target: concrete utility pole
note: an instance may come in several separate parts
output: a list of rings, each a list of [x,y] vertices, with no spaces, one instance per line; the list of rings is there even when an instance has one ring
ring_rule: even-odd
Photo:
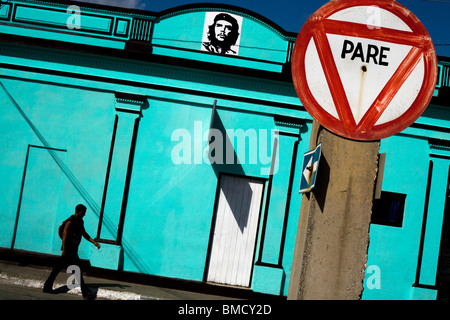
[[[329,131],[314,120],[310,143],[310,151],[322,142],[322,155],[320,160],[315,189],[311,192],[303,195],[288,294],[288,299],[361,299],[369,240],[369,231],[378,166],[379,140],[367,142],[346,139]]]
[[[325,129],[314,120],[310,145],[310,150],[316,147],[318,143],[322,142],[322,154],[319,165],[316,187],[310,194],[303,194],[288,295],[288,299],[360,299],[363,289],[363,283],[366,264],[369,239],[369,227],[371,218],[373,198],[378,165],[379,141],[369,142],[353,141],[340,137]]]
[[[377,172],[380,140],[400,132],[416,121],[429,104],[435,88],[437,69],[436,55],[430,36],[419,19],[406,8],[392,0],[372,0],[358,6],[357,1],[333,0],[321,7],[303,26],[297,38],[292,57],[292,73],[294,85],[305,108],[318,121],[313,124],[310,149],[321,143],[322,155],[317,173],[316,187],[310,193],[303,196],[288,295],[288,299],[360,299],[362,292],[369,240],[369,231]],[[405,55],[397,44],[407,44],[412,48]],[[404,84],[414,82],[418,90],[411,90]],[[390,75],[389,79],[382,80],[382,75]],[[415,72],[421,73],[421,77],[413,76]],[[423,60],[423,69],[417,68]],[[406,35],[402,30],[410,30]],[[330,130],[324,129],[319,123]]]

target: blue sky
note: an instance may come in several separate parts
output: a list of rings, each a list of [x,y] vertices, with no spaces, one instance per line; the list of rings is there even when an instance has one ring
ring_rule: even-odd
[[[212,0],[201,1],[183,0],[84,0],[84,2],[90,2],[123,7],[133,8],[157,12],[181,5],[206,2],[211,3],[217,3],[233,5],[253,11],[273,21],[287,31],[294,32],[299,32],[302,26],[309,16],[330,0],[222,0],[218,1]],[[420,19],[427,29],[431,36],[436,49],[437,55],[450,57],[450,0],[396,0],[401,4],[406,7],[411,11]]]

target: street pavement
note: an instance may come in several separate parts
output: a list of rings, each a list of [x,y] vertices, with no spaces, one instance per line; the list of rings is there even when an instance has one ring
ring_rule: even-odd
[[[8,283],[4,283],[4,281],[0,281],[0,300],[4,301],[9,300],[64,300],[82,300],[82,298],[75,294],[57,294],[49,296],[49,294],[43,293],[41,289],[39,288],[30,287]]]
[[[27,265],[23,266],[16,262],[0,260],[0,300],[83,300],[79,286],[70,290],[67,287],[67,281],[72,274],[61,271],[55,281],[54,287],[56,294],[43,293],[42,288],[44,283],[51,271],[50,267],[35,265]],[[212,294],[149,285],[103,278],[96,276],[88,275],[84,277],[85,282],[94,295],[97,300],[235,300],[236,298],[224,295]]]
[[[45,281],[51,272],[51,268],[42,266],[32,265],[23,266],[14,262],[0,260],[0,300],[8,299],[23,300],[31,299],[58,300],[82,300],[83,298],[79,287],[69,290],[67,287],[67,281],[72,274],[61,271],[56,279],[53,287],[57,294],[42,293],[42,288]],[[227,300],[234,299],[233,297],[211,294],[147,285],[136,283],[102,278],[86,275],[84,280],[89,288],[99,300]]]

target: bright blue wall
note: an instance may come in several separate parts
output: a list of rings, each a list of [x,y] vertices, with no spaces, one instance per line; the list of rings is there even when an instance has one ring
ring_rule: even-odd
[[[7,154],[0,169],[8,186],[1,195],[7,211],[2,214],[1,247],[11,247],[14,219],[21,204],[15,248],[54,254],[59,254],[59,241],[56,230],[62,220],[72,213],[75,204],[84,203],[89,207],[85,220],[86,228],[92,237],[96,235],[114,121],[116,114],[114,92],[102,88],[85,86],[67,87],[64,83],[44,82],[45,75],[26,73],[30,80],[13,80],[3,77],[1,81],[23,112],[23,116],[3,91],[0,95],[4,109],[2,120],[2,154]],[[203,137],[210,125],[213,98],[198,98],[196,103],[186,102],[197,97],[173,94],[173,99],[153,98],[155,92],[149,92],[149,107],[142,111],[137,139],[123,238],[123,270],[201,281],[204,273],[219,172],[224,172],[269,178],[261,169],[270,167],[270,163],[250,163],[250,154],[246,152],[244,164],[214,167],[201,158],[201,164],[174,164],[171,158],[173,149],[180,141],[173,141],[172,134],[178,129],[186,129],[192,136],[192,162],[196,153],[207,147]],[[239,106],[247,110],[258,109],[257,105],[248,105],[234,101],[218,100],[218,114],[225,129],[268,130],[267,157],[271,156],[271,133],[276,127],[272,113],[244,111],[239,113]],[[282,228],[292,156],[293,138],[279,144],[280,167],[274,179],[271,202],[270,219]],[[301,195],[297,195],[298,182],[295,178],[287,236],[287,245],[284,254],[285,275],[289,276],[293,248],[292,240],[295,235]],[[270,255],[278,252],[280,245],[280,229],[272,231],[269,226],[264,252]],[[61,149],[52,155],[45,149],[31,148],[22,199],[18,202],[28,144]],[[90,244],[83,242],[80,251],[80,257],[90,258]],[[195,130],[201,124],[200,149],[194,147],[198,142]],[[299,149],[299,154],[306,151],[309,140],[306,136]],[[278,287],[274,293],[278,294],[288,289],[286,280],[282,288]],[[266,281],[255,277],[254,282]],[[168,96],[166,92],[158,92],[162,96]],[[301,156],[296,164],[301,166]],[[273,107],[259,108],[265,111]]]
[[[365,289],[363,293],[363,299],[409,299],[409,290],[415,279],[422,218],[423,212],[428,175],[428,142],[424,140],[419,140],[412,137],[400,136],[395,136],[382,141],[380,148],[381,153],[386,152],[386,162],[383,180],[383,191],[402,193],[406,194],[405,211],[403,224],[402,228],[371,224],[370,231],[370,241],[367,266],[375,265],[380,268],[381,276],[381,289]],[[371,275],[366,274],[366,278]]]
[[[448,185],[450,160],[448,151],[433,149],[426,137],[446,140],[450,137],[447,133],[429,132],[409,127],[405,132],[382,141],[380,151],[386,153],[386,161],[382,189],[384,191],[406,194],[403,223],[402,227],[394,227],[375,224],[371,224],[367,266],[375,266],[379,268],[379,287],[367,286],[367,280],[372,283],[375,275],[373,271],[366,273],[365,288],[362,299],[436,299],[436,280],[444,207]],[[422,233],[422,227],[425,222],[425,230],[421,261],[419,262],[420,241]],[[442,109],[431,105],[426,114],[430,115]],[[430,183],[428,206],[426,206],[427,184]],[[447,116],[443,116],[436,124],[442,124]],[[432,165],[432,171],[429,183],[429,175],[430,161]],[[425,122],[432,120],[429,118],[420,120]],[[418,280],[416,277],[418,269],[419,273]],[[428,213],[424,221],[424,213]]]
[[[51,229],[64,216],[73,212],[75,202],[86,202],[83,196],[94,199],[101,195],[103,184],[102,180],[92,175],[103,173],[107,164],[101,159],[109,154],[108,145],[110,139],[111,121],[112,113],[109,109],[112,101],[103,94],[89,91],[82,93],[78,90],[62,86],[8,79],[2,78],[2,83],[20,107],[17,109],[2,89],[0,93],[4,115],[2,119],[2,153],[9,156],[3,157],[2,174],[6,182],[2,194],[7,204],[3,217],[8,223],[1,223],[1,245],[7,248],[11,245],[14,221],[17,213],[28,144],[67,150],[66,152],[44,153],[41,149],[31,148],[22,198],[22,211],[32,214],[36,222],[51,221]],[[55,244],[41,251],[49,253],[59,253],[59,248]],[[35,161],[46,167],[45,175],[34,172],[40,167],[34,166]],[[60,190],[59,198],[46,192],[41,192],[46,188]],[[42,211],[46,206],[53,206],[56,211],[49,217],[46,210]],[[72,199],[67,202],[53,202],[61,199]],[[35,239],[36,243],[48,238],[48,234],[42,239]],[[102,115],[98,122],[85,120],[98,118]],[[44,178],[48,173],[50,177],[48,182]],[[30,237],[36,234],[26,232]],[[40,225],[32,223],[33,228]],[[31,249],[34,247],[24,247],[24,249]],[[29,185],[32,181],[36,185]],[[87,217],[88,221],[95,221]]]
[[[3,106],[1,134],[2,162],[0,172],[5,182],[0,199],[6,204],[0,225],[0,246],[10,248],[14,239],[14,248],[53,254],[60,254],[60,241],[56,231],[61,222],[72,213],[77,203],[84,203],[89,208],[85,220],[86,229],[92,237],[96,236],[105,187],[107,192],[101,235],[103,239],[113,240],[116,235],[123,187],[136,115],[119,110],[115,91],[143,95],[147,102],[139,117],[122,241],[122,249],[117,250],[109,244],[103,244],[104,256],[92,249],[90,243],[82,242],[80,256],[102,266],[162,276],[202,281],[206,266],[219,174],[226,173],[265,178],[267,191],[274,130],[290,133],[279,137],[279,151],[273,183],[263,248],[262,262],[277,265],[281,248],[282,260],[278,267],[255,267],[251,283],[255,291],[286,295],[301,198],[298,192],[298,171],[293,172],[291,195],[287,196],[292,168],[298,169],[309,144],[310,117],[304,112],[290,108],[283,109],[273,104],[300,105],[292,83],[250,78],[245,76],[198,71],[193,74],[190,69],[115,58],[106,59],[92,55],[2,43],[2,62],[9,67],[0,69],[0,80],[16,102],[17,108],[4,91],[0,91],[0,98]],[[247,142],[243,154],[235,150],[242,164],[212,165],[205,161],[204,152],[208,150],[204,134],[209,130],[214,100],[218,102],[215,126],[223,132],[231,129],[246,133],[256,134],[257,146],[255,150],[249,147],[256,141]],[[286,58],[287,40],[266,24],[247,17],[244,21],[248,35],[243,34],[242,54],[254,57],[261,52],[260,60],[276,60],[278,72]],[[173,149],[182,142],[180,136],[173,135],[178,129],[191,135],[191,161],[201,160],[198,164],[173,163]],[[205,10],[196,13],[167,17],[155,25],[155,37],[163,32],[162,38],[177,38],[165,24],[192,23],[192,14],[204,18]],[[275,124],[274,115],[307,119],[294,157],[294,145],[299,138],[299,129]],[[266,68],[267,64],[202,54],[207,61]],[[112,47],[106,39],[98,42],[83,32],[56,39]],[[116,116],[118,120],[109,183],[105,186],[112,138]],[[51,30],[34,33],[17,25],[20,35],[50,38]],[[258,257],[262,239],[262,221],[261,217],[255,261]],[[189,58],[191,53],[178,51],[172,48],[171,55]],[[285,242],[281,242],[286,208],[288,208]],[[263,144],[267,153],[253,157]],[[4,32],[13,32],[13,27],[0,25]],[[267,278],[267,272],[277,275],[276,281]],[[265,39],[258,39],[249,36],[255,32]],[[261,47],[257,50],[252,41],[258,41]],[[264,139],[259,134],[261,129],[268,135]],[[17,215],[17,228],[15,238],[13,234]],[[30,10],[23,7],[20,12],[24,14]],[[266,197],[261,212],[265,212]],[[134,81],[129,84],[116,80]],[[219,92],[221,99],[214,98]]]

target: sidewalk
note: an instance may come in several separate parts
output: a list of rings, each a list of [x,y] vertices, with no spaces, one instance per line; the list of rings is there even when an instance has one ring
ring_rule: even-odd
[[[88,274],[84,276],[86,284],[95,293],[97,299],[116,300],[226,300],[235,299],[235,298],[213,294],[208,294],[141,284],[102,278]],[[50,267],[32,265],[22,266],[14,262],[0,260],[0,284],[10,284],[34,288],[41,288],[51,271]],[[75,294],[81,296],[81,292],[79,288],[68,290],[66,283],[71,274],[62,272],[58,275],[53,288],[60,294]],[[52,295],[49,294],[49,300]]]
[[[145,275],[137,273],[116,271],[90,267],[84,275],[85,283],[96,295],[96,299],[111,300],[245,300],[249,299],[272,300],[284,300],[284,297],[256,293],[249,289],[245,289],[211,284],[202,282],[190,281]],[[0,254],[0,284],[15,285],[32,288],[42,288],[45,281],[49,275],[55,262],[58,257],[54,256],[38,254],[17,250],[1,249]],[[61,271],[56,279],[53,287],[61,295],[75,294],[81,296],[81,291],[78,287],[71,290],[67,288],[67,281],[71,274]],[[51,300],[52,294],[48,294]]]

